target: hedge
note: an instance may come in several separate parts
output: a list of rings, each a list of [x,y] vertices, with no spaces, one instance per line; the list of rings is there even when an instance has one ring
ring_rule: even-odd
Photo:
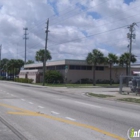
[[[33,81],[33,79],[21,78],[15,78],[14,80],[15,82],[28,83],[32,83]]]

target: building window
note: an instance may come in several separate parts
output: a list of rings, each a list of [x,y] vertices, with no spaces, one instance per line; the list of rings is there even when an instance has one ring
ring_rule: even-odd
[[[55,70],[55,66],[49,66],[48,65],[47,70]]]
[[[86,70],[87,68],[87,66],[81,66],[81,70]]]
[[[96,70],[100,71],[104,71],[104,67],[102,66],[96,66]]]
[[[92,66],[86,66],[74,65],[70,65],[69,68],[71,70],[92,70]]]
[[[87,66],[87,70],[92,70],[92,66]]]
[[[77,70],[80,70],[80,66],[75,66],[76,71]]]
[[[56,65],[56,70],[64,70],[65,69],[65,65],[58,65],[57,67]]]
[[[75,70],[75,65],[70,65],[69,68],[71,70]]]

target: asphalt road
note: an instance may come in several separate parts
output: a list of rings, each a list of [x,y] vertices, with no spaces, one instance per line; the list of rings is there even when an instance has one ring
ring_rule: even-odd
[[[61,92],[56,90],[51,89],[37,86],[32,86],[16,84],[6,82],[0,82],[0,140],[116,140],[123,140],[128,139],[127,134],[128,129],[132,127],[136,130],[140,130],[140,106],[134,104],[124,103],[117,101],[112,101],[95,98],[91,98],[79,93],[68,93],[65,91]],[[135,139],[140,139],[140,138],[132,138]]]

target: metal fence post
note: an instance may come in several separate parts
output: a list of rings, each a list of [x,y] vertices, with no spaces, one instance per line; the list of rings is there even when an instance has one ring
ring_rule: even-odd
[[[119,91],[121,95],[122,93],[122,76],[120,74],[120,86]]]

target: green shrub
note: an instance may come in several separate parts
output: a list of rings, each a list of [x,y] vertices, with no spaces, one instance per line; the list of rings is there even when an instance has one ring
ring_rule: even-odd
[[[81,79],[74,83],[77,84],[92,84],[93,82],[93,80],[92,79],[85,78]]]
[[[21,78],[15,78],[15,82],[28,83],[32,83],[33,81],[33,79]]]
[[[6,77],[2,76],[0,76],[0,80],[6,80]]]
[[[45,73],[45,79],[46,83],[63,83],[63,78],[62,74],[58,71],[52,70],[48,71]]]

